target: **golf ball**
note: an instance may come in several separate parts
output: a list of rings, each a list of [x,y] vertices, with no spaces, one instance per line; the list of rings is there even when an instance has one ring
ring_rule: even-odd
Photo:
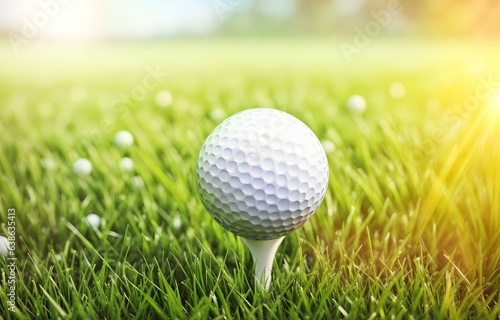
[[[222,226],[232,232],[247,239],[258,240],[270,240],[286,235],[303,225],[315,212],[324,198],[327,186],[329,173],[327,159],[321,143],[312,131],[298,119],[282,111],[271,109],[250,109],[231,116],[214,129],[201,148],[196,167],[196,176],[199,195],[209,214]]]
[[[347,106],[348,110],[354,113],[363,113],[366,109],[367,103],[366,105],[366,100],[360,95],[354,95],[349,98],[347,102]]]
[[[172,224],[174,229],[180,229],[181,225],[182,227],[182,222],[180,216],[177,215],[173,220],[173,223]]]
[[[85,217],[87,225],[95,229],[99,227],[101,220],[101,218],[96,214],[92,213]]]
[[[6,237],[2,236],[0,236],[0,254],[4,256],[7,256],[9,252],[9,241]]]
[[[84,158],[80,158],[74,163],[73,168],[74,173],[81,176],[90,174],[92,170],[92,165],[90,161]]]
[[[133,160],[128,157],[123,157],[120,161],[120,166],[123,171],[132,171],[134,167],[134,163]]]
[[[117,132],[114,138],[114,142],[116,146],[121,147],[128,147],[132,145],[134,141],[134,139],[131,133],[125,130],[124,130]]]

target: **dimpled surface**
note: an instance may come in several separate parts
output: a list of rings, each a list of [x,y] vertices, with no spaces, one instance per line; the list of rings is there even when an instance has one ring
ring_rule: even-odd
[[[271,109],[250,109],[236,114],[222,122],[208,137],[202,147],[197,161],[196,176],[200,197],[209,214],[226,229],[245,238],[257,240],[267,240],[286,235],[301,226],[315,213],[325,194],[328,181],[328,165],[326,155],[317,137],[306,125],[296,118],[282,111]]]

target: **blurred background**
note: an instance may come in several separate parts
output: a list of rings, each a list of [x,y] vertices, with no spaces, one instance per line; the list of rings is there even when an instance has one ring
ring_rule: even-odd
[[[147,0],[143,1],[125,0],[0,0],[0,34],[11,38],[14,34],[30,38],[30,33],[37,33],[32,38],[43,40],[79,42],[125,40],[139,40],[186,36],[204,37],[209,36],[232,35],[236,36],[319,35],[341,38],[352,35],[355,28],[374,18],[377,13],[392,6],[399,9],[390,19],[389,25],[379,32],[386,34],[420,37],[468,37],[489,38],[498,36],[500,32],[500,7],[495,0],[476,1],[454,0],[435,1],[429,0],[420,1],[350,0],[276,0],[272,1],[258,0]]]

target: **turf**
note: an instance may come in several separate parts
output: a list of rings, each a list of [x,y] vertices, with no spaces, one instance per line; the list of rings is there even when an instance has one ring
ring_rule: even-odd
[[[157,43],[98,45],[83,48],[52,45],[29,45],[15,55],[6,42],[0,45],[1,72],[0,77],[0,234],[7,234],[7,209],[16,209],[17,312],[7,312],[7,260],[1,259],[0,313],[4,319],[51,318],[116,319],[126,318],[151,319],[235,319],[319,319],[323,318],[406,319],[498,319],[500,312],[500,168],[500,108],[494,91],[481,87],[484,81],[500,82],[499,44],[460,41],[404,41],[378,39],[348,63],[333,40],[175,40]],[[243,109],[256,107],[277,108],[291,113],[309,125],[322,141],[331,141],[336,147],[328,153],[330,178],[326,199],[311,220],[284,240],[276,256],[270,293],[255,290],[251,256],[242,241],[213,222],[199,201],[194,180],[194,164],[205,137],[223,118]],[[369,104],[365,114],[351,114],[344,105],[352,94],[362,94]],[[111,140],[118,130],[129,130],[136,140],[132,148],[118,149]],[[82,156],[94,164],[90,176],[75,176],[71,164]],[[158,108],[154,97],[159,90],[170,90],[175,100],[169,108]],[[166,73],[142,92],[140,88],[150,67]],[[393,82],[403,83],[407,94],[398,100],[389,95],[388,89]],[[104,218],[97,231],[87,226],[83,217],[92,212]],[[117,164],[123,155],[134,159],[135,167],[132,173],[122,172]]]

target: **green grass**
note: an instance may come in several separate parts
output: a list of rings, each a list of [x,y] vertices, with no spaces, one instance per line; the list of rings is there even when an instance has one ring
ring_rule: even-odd
[[[167,43],[96,46],[83,49],[41,45],[29,47],[14,55],[6,43],[0,46],[0,113],[0,234],[7,234],[7,208],[16,208],[17,313],[7,312],[7,261],[1,259],[0,313],[5,319],[50,318],[118,319],[122,318],[155,319],[257,318],[268,319],[324,318],[377,319],[458,319],[462,318],[497,319],[500,315],[500,160],[499,143],[500,109],[486,98],[477,105],[454,113],[463,119],[452,123],[445,114],[474,95],[481,76],[500,81],[499,46],[485,43],[453,42],[400,42],[378,39],[348,64],[341,55],[337,43],[322,40],[174,41]],[[321,140],[331,140],[337,148],[328,155],[331,174],[327,194],[318,212],[300,229],[286,237],[277,254],[270,293],[255,291],[251,256],[240,239],[221,228],[208,215],[197,197],[193,168],[202,142],[219,121],[212,116],[213,108],[220,108],[226,116],[254,106],[276,108],[289,112],[308,124]],[[147,74],[147,66],[157,67],[169,74],[152,88],[142,102],[116,108],[116,99],[132,93]],[[367,112],[359,116],[347,112],[345,102],[352,94],[362,94],[368,101]],[[111,141],[118,130],[130,130],[137,141],[130,149],[117,149]],[[91,175],[79,178],[72,171],[72,163],[79,157],[88,158],[94,166]],[[153,96],[162,88],[171,91],[176,101],[166,110],[156,107]],[[401,99],[392,99],[387,91],[392,82],[403,82],[408,93]],[[83,218],[92,211],[104,218],[98,231],[87,227]],[[134,173],[123,173],[117,165],[122,156],[130,156],[135,162]],[[85,88],[82,99],[70,98],[76,87]],[[53,159],[55,170],[42,167],[43,159]],[[133,187],[133,176],[140,176],[145,184]],[[173,221],[180,218],[182,225],[176,228]]]

